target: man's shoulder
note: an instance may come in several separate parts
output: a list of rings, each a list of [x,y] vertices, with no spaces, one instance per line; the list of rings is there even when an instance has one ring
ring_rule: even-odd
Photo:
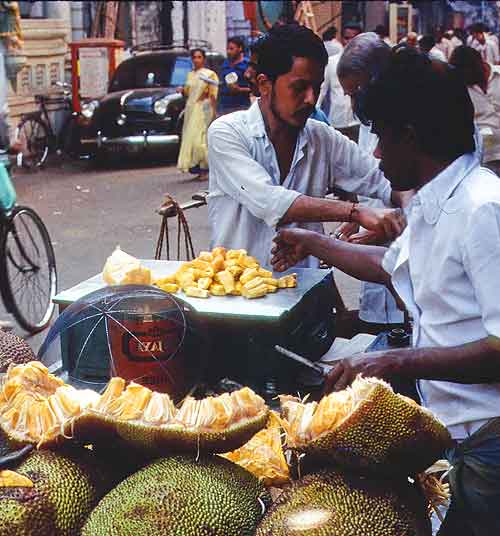
[[[208,131],[221,130],[234,129],[244,125],[247,123],[248,110],[240,110],[225,114],[217,118],[213,121],[209,127]]]
[[[478,166],[469,175],[463,183],[462,189],[458,193],[461,199],[463,207],[466,211],[472,214],[486,205],[496,205],[500,211],[500,178],[490,170],[484,167]]]

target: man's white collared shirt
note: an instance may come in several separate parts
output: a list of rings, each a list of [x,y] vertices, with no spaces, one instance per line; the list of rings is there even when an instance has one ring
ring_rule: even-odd
[[[334,183],[344,190],[351,191],[367,196],[381,198],[389,205],[391,191],[390,184],[379,169],[377,160],[359,149],[357,145],[339,132],[323,123],[309,119],[299,135],[289,173],[284,181],[280,184],[280,172],[274,148],[267,135],[258,100],[249,109],[222,116],[212,123],[208,131],[209,171],[209,189],[208,204],[212,246],[220,245],[229,248],[244,248],[266,266],[270,263],[272,240],[276,233],[276,227],[289,208],[300,195],[324,198],[330,186]],[[323,232],[323,224],[315,222],[286,225]],[[300,266],[318,267],[320,261],[309,256]]]
[[[460,157],[417,193],[412,201],[406,230],[391,246],[384,258],[383,267],[391,275],[394,287],[414,318],[413,343],[415,347],[454,347],[481,340],[491,335],[500,338],[500,179],[490,171],[480,167],[477,154],[467,154]],[[419,380],[418,385],[423,404],[430,409],[445,423],[454,438],[462,439],[476,430],[489,419],[500,415],[500,384],[463,384],[440,381]]]

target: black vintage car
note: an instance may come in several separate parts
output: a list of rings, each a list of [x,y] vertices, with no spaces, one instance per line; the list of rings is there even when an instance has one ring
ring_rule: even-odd
[[[96,156],[153,154],[163,157],[174,156],[179,148],[182,130],[185,99],[176,91],[177,87],[184,85],[188,73],[192,68],[189,51],[181,48],[170,49],[138,53],[122,62],[115,72],[109,86],[109,93],[103,98],[82,104],[82,114],[87,120],[88,126],[82,131],[81,142],[83,151]],[[207,67],[218,72],[224,58],[221,54],[207,51]]]

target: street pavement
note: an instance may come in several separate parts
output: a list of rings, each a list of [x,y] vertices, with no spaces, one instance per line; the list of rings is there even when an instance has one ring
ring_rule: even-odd
[[[207,187],[207,182],[200,182],[188,174],[181,173],[172,165],[137,162],[125,162],[119,166],[100,168],[89,162],[66,162],[55,158],[48,168],[32,173],[21,171],[14,172],[14,180],[19,204],[29,205],[38,212],[48,228],[55,250],[59,280],[59,290],[66,289],[100,272],[107,258],[118,244],[125,251],[139,258],[153,258],[161,220],[156,211],[161,203],[165,193],[169,193],[180,203],[190,200],[194,193]],[[195,252],[209,248],[209,229],[206,206],[186,212],[191,229]],[[357,308],[359,282],[337,272],[336,280],[348,308]],[[171,255],[176,259],[176,241],[177,231],[175,220],[170,219]],[[48,331],[28,339],[36,352]],[[3,307],[0,311],[0,319],[10,319]],[[28,337],[17,326],[14,330],[23,336]]]

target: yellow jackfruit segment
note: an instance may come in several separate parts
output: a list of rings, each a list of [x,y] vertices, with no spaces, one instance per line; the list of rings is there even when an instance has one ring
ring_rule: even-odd
[[[38,393],[32,383],[20,381],[24,372],[30,379],[35,373],[40,381],[38,370],[45,370],[47,378],[45,382],[39,381],[40,386],[48,384],[52,379],[47,369],[39,369],[36,362],[9,369],[4,383],[8,387],[11,381],[16,381],[17,389],[8,401],[0,396],[0,425],[8,433],[15,437],[41,445],[62,435],[62,430],[75,419],[85,413],[100,414],[118,421],[134,421],[154,426],[180,428],[204,431],[222,431],[232,425],[267,413],[267,408],[263,399],[248,388],[243,388],[238,391],[198,400],[187,397],[178,410],[168,394],[153,392],[149,388],[133,382],[127,386],[123,378],[113,377],[101,395],[90,390],[78,390],[68,385],[55,386],[49,395],[45,390],[43,396]],[[33,390],[29,391],[26,385],[30,385]]]
[[[34,486],[33,482],[28,478],[20,474],[10,470],[0,470],[0,488],[11,487],[30,487],[30,488]]]
[[[290,477],[289,468],[284,455],[283,450],[281,434],[281,421],[275,412],[271,412],[268,422],[267,427],[256,434],[244,445],[238,449],[220,456],[240,465],[253,474],[267,486],[279,486],[289,481]]]
[[[181,289],[187,296],[202,298],[212,296],[242,296],[249,299],[263,297],[280,289],[292,288],[297,286],[297,274],[289,274],[278,279],[274,278],[272,272],[261,267],[255,257],[249,255],[245,249],[233,250],[227,250],[222,247],[217,247],[210,251],[202,251],[196,259],[182,264],[177,270],[175,274],[158,279],[153,283],[168,293],[174,293]]]

